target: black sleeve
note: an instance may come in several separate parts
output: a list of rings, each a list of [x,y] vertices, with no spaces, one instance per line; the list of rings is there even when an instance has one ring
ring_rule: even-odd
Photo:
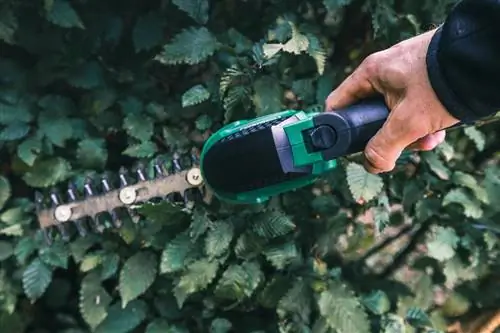
[[[427,65],[430,82],[440,101],[451,114],[462,121],[466,122],[489,116],[500,110],[500,0],[463,0],[454,7],[441,27],[439,27],[431,42],[427,55]]]

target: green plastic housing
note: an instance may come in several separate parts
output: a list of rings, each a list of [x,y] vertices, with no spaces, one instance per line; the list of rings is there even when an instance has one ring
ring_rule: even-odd
[[[207,186],[211,188],[210,184],[206,179],[203,168],[204,162],[204,157],[214,144],[224,138],[251,126],[281,118],[285,120],[290,117],[295,116],[298,120],[283,127],[285,132],[292,147],[293,162],[296,167],[301,166],[312,165],[312,172],[301,177],[293,180],[247,192],[242,192],[235,195],[218,191],[214,191],[215,196],[227,202],[243,204],[255,204],[265,202],[274,196],[300,188],[314,183],[319,177],[322,174],[337,167],[337,160],[324,161],[320,152],[308,153],[302,135],[302,131],[314,127],[312,118],[319,113],[307,113],[303,111],[291,110],[287,110],[249,120],[242,120],[231,123],[223,127],[213,134],[209,138],[205,143],[200,157],[201,172]]]

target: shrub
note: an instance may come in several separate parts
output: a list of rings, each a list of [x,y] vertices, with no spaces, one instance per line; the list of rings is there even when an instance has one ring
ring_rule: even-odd
[[[117,171],[162,156],[170,164],[174,153],[201,146],[209,134],[228,122],[287,109],[321,110],[326,96],[367,54],[441,23],[453,1],[333,0],[314,1],[276,0],[69,1],[65,0],[25,1],[5,0],[0,3],[0,150],[3,175],[0,179],[0,326],[4,332],[210,332],[429,332],[442,332],[458,316],[493,309],[500,300],[498,281],[499,249],[497,220],[500,210],[495,200],[500,193],[497,126],[493,124],[456,130],[448,136],[447,142],[434,151],[405,156],[398,171],[382,176],[366,174],[356,156],[343,159],[339,169],[324,176],[316,185],[283,195],[263,205],[236,207],[219,201],[185,210],[166,202],[141,206],[139,224],[64,241],[57,239],[50,247],[43,240],[35,214],[35,193],[66,185],[70,179],[80,185],[86,176]]]

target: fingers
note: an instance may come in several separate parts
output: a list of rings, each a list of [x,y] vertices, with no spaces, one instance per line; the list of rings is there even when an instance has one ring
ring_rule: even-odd
[[[393,169],[397,160],[400,156],[403,150],[415,142],[426,136],[428,132],[422,121],[416,118],[420,115],[413,111],[410,107],[406,106],[406,100],[394,108],[389,115],[387,120],[378,132],[368,143],[364,151],[365,157],[365,167],[368,172],[375,173],[387,172]],[[436,133],[436,134],[419,142],[416,146],[427,148],[433,145],[441,139],[443,133]]]
[[[444,130],[431,134],[430,134],[422,138],[411,144],[408,148],[408,149],[421,151],[429,151],[434,149],[442,143],[443,143],[446,137],[446,133]]]
[[[372,95],[377,92],[372,82],[375,78],[374,74],[376,63],[375,65],[372,57],[368,57],[354,72],[350,75],[333,91],[329,95],[326,101],[325,110],[330,111],[347,106],[361,99]]]

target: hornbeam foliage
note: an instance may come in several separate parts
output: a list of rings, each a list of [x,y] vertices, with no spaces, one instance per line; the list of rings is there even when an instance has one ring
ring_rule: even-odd
[[[364,0],[260,0],[86,1],[64,0],[29,1],[3,0],[0,5],[0,325],[2,332],[121,333],[135,332],[286,333],[362,333],[445,332],[455,321],[496,310],[500,301],[498,270],[500,266],[500,210],[499,129],[495,123],[451,131],[442,145],[432,152],[404,152],[394,172],[378,175],[367,174],[358,155],[342,159],[338,169],[326,174],[315,184],[256,206],[234,206],[217,200],[188,209],[165,201],[136,206],[137,224],[125,223],[122,227],[47,246],[35,220],[35,191],[45,191],[72,183],[81,189],[87,176],[106,173],[116,176],[120,168],[146,162],[148,176],[153,174],[151,161],[159,156],[170,166],[174,152],[200,147],[209,135],[229,122],[290,109],[320,112],[329,93],[369,54],[440,24],[455,0],[422,1]]]

